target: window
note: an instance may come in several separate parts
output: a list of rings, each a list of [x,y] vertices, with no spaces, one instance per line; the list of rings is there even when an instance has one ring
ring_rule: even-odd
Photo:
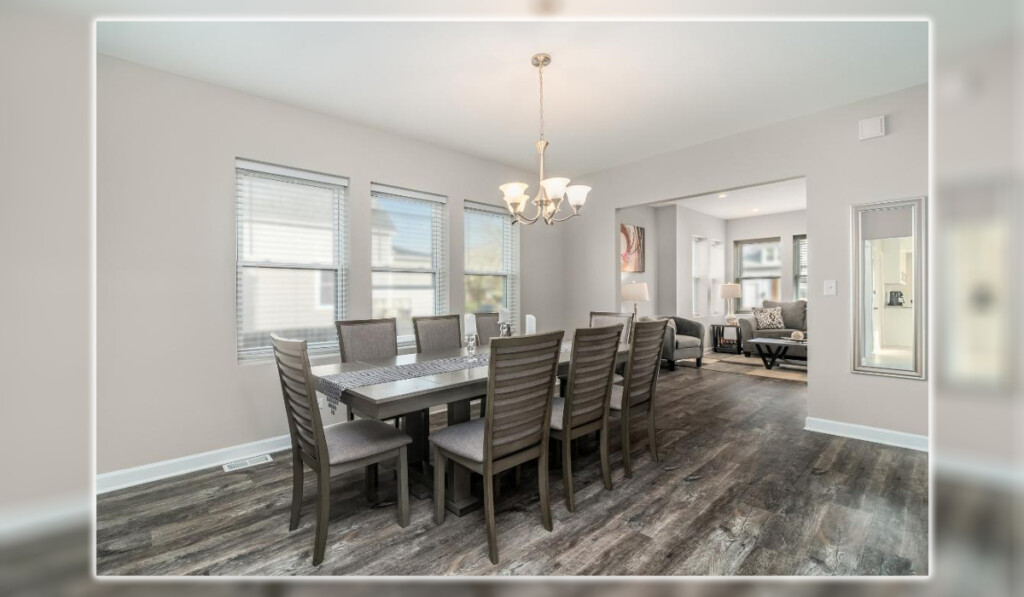
[[[692,316],[697,317],[703,317],[709,315],[722,315],[724,303],[719,297],[720,288],[724,278],[724,246],[721,241],[713,240],[704,237],[694,236],[692,250]]]
[[[371,230],[371,277],[373,318],[392,317],[397,319],[398,342],[405,345],[415,341],[411,317],[439,315],[447,313],[447,284],[444,197],[377,184],[371,187],[372,205]]]
[[[346,245],[345,240],[345,194],[348,182],[345,178],[238,159],[236,165],[236,285],[237,353],[239,360],[271,356],[270,333],[307,340],[311,351],[336,350],[337,342],[334,321],[345,316]]]
[[[502,307],[508,309],[513,322],[519,322],[519,266],[518,262],[519,248],[519,226],[515,226],[506,209],[473,202],[466,202],[464,216],[465,261],[465,313],[496,312]]]
[[[750,312],[752,308],[761,306],[764,300],[780,301],[781,260],[781,244],[779,238],[753,240],[735,241],[736,281],[741,285],[740,312]]]
[[[807,300],[808,295],[807,266],[807,239],[806,235],[795,235],[793,239],[794,273],[794,300]]]

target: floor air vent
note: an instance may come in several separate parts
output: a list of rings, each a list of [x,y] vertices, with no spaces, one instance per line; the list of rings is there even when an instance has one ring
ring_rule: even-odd
[[[230,472],[255,466],[261,464],[272,462],[271,456],[267,454],[264,454],[259,456],[253,457],[243,460],[231,462],[223,465],[224,472]]]

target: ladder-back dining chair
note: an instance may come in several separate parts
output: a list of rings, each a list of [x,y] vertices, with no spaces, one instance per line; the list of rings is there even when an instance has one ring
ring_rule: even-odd
[[[495,518],[495,475],[532,460],[538,460],[538,481],[543,525],[549,532],[552,528],[548,481],[548,446],[552,399],[564,331],[517,337],[492,339],[490,349],[486,415],[482,418],[447,427],[430,436],[434,457],[434,486],[435,524],[442,524],[445,514],[445,472],[448,459],[483,476],[484,506],[490,559],[495,565],[499,562]]]
[[[628,360],[626,364],[623,385],[615,385],[612,389],[610,408],[612,414],[618,414],[620,418],[621,438],[625,475],[628,479],[632,474],[630,449],[631,443],[629,430],[630,416],[647,412],[648,434],[648,442],[652,458],[656,463],[658,459],[655,428],[655,399],[658,376],[660,369],[661,353],[667,318],[650,321],[639,321],[634,324],[633,337]]]
[[[397,327],[395,318],[380,318],[378,319],[336,321],[336,326],[339,342],[339,350],[342,363],[371,359],[391,357],[397,356],[398,352],[397,343]],[[353,420],[355,414],[350,406],[347,415],[348,420]]]
[[[417,350],[418,354],[462,348],[460,316],[456,314],[438,316],[412,317]]]
[[[633,322],[633,315],[629,313],[607,312],[590,312],[590,316],[589,323],[590,327],[602,327],[617,324],[623,324],[620,342],[624,344],[629,342],[631,337],[631,330]]]
[[[475,313],[478,340],[479,346],[488,346],[491,339],[500,336],[499,323],[499,313]]]
[[[307,343],[303,340],[286,340],[272,333],[271,337],[282,390],[291,439],[293,475],[293,489],[289,531],[298,528],[301,509],[305,466],[309,467],[317,475],[317,518],[314,545],[313,564],[318,566],[322,562],[325,550],[330,506],[330,481],[332,476],[394,459],[397,463],[398,522],[401,527],[408,526],[409,510],[407,467],[407,445],[412,441],[409,436],[381,421],[366,419],[344,422],[325,428],[322,424],[313,379],[310,370]]]
[[[572,512],[575,508],[571,452],[572,441],[595,431],[600,432],[600,453],[602,473],[605,487],[611,489],[608,443],[609,404],[613,385],[613,376],[620,339],[622,323],[603,327],[577,329],[574,336],[571,359],[565,397],[553,397],[550,438],[561,441],[562,471],[566,494],[567,509]]]

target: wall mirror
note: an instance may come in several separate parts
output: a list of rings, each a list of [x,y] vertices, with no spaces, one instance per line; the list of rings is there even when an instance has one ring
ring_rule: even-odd
[[[901,200],[855,205],[852,212],[853,298],[853,319],[854,341],[852,371],[859,373],[925,379],[926,329],[925,309],[926,281],[925,198]]]

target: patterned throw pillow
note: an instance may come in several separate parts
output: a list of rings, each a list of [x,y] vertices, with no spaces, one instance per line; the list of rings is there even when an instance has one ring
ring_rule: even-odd
[[[757,325],[757,329],[783,329],[784,325],[782,317],[782,311],[781,307],[763,308],[754,307],[753,312]]]

